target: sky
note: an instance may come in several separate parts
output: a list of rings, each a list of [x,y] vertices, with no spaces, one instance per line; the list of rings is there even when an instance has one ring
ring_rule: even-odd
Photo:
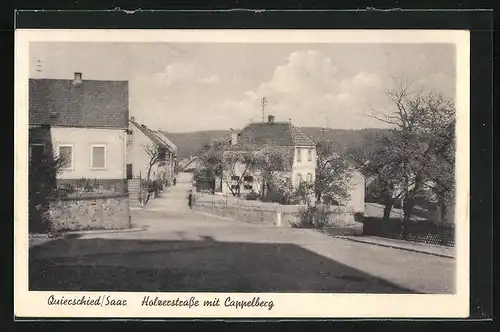
[[[290,121],[297,126],[310,126],[343,129],[384,128],[388,125],[375,119],[372,115],[383,116],[394,109],[384,93],[402,82],[410,82],[411,87],[441,93],[450,98],[455,99],[455,48],[453,44],[371,44],[305,43],[301,44],[215,43],[140,43],[32,42],[30,46],[30,78],[49,78],[72,79],[75,72],[81,72],[84,80],[129,80],[129,113],[138,121],[152,128],[173,132],[184,132],[241,128],[251,122],[262,121],[262,97],[266,97],[265,116],[274,115],[276,121]]]

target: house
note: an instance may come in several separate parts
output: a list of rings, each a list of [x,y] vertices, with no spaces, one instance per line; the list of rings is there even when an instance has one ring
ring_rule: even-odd
[[[164,184],[171,185],[176,174],[177,152],[177,147],[161,132],[152,130],[143,124],[136,122],[134,117],[129,118],[129,124],[127,140],[127,179],[138,178],[145,179],[156,180],[164,181]]]
[[[354,213],[364,213],[365,209],[365,190],[367,181],[372,179],[367,180],[362,172],[362,168],[356,167],[355,161],[348,160],[347,172],[349,181],[347,182],[349,197],[345,202],[339,202],[340,204],[351,207]],[[328,162],[341,157],[335,153],[325,160]]]
[[[156,136],[168,147],[165,166],[166,184],[168,185],[172,184],[177,175],[178,169],[178,146],[173,143],[167,136],[164,132],[160,131],[155,131]]]
[[[314,142],[297,128],[292,125],[291,122],[274,122],[274,116],[268,115],[268,122],[256,123],[250,123],[237,134],[232,132],[231,139],[231,145],[224,153],[223,159],[226,161],[235,153],[256,152],[272,149],[281,153],[285,160],[281,168],[273,171],[279,171],[284,178],[290,180],[292,186],[297,187],[302,181],[314,182],[316,170],[316,147]],[[232,170],[224,169],[223,173],[222,194],[229,195],[234,193],[236,188],[242,194],[248,193],[253,191],[257,192],[261,192],[261,183],[258,172],[248,172],[246,165],[236,165]],[[242,176],[244,181],[238,181]]]
[[[84,80],[81,73],[74,73],[73,79],[29,79],[29,156],[31,160],[41,158],[42,153],[49,153],[64,157],[65,163],[61,171],[57,176],[57,184],[79,188],[83,185],[87,186],[89,178],[93,180],[94,189],[122,191],[126,189],[126,144],[129,108],[128,81],[116,81]]]
[[[188,172],[193,173],[197,170],[203,167],[203,166],[199,158],[200,157],[195,156],[184,160],[183,161],[181,165],[181,168],[183,172]]]

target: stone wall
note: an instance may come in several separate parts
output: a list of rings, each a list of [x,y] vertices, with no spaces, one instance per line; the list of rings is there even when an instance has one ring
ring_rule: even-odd
[[[77,197],[67,198],[51,203],[49,214],[51,222],[51,227],[53,231],[72,231],[87,230],[110,229],[126,229],[131,227],[131,223],[129,211],[129,199],[127,195],[110,195],[106,196],[99,196]]]
[[[306,206],[301,205],[282,205],[275,203],[268,203],[257,201],[249,201],[233,198],[228,199],[212,195],[196,194],[194,201],[194,208],[201,211],[249,223],[260,224],[275,225],[281,227],[293,227],[300,222],[301,212]],[[329,220],[328,233],[335,235],[362,235],[363,224],[355,221],[354,212],[350,207],[331,207],[331,212]]]

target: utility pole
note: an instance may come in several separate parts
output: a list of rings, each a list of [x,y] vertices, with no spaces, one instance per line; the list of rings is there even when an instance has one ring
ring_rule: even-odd
[[[263,97],[262,100],[262,122],[265,122],[265,107],[267,103],[267,101],[266,97]]]

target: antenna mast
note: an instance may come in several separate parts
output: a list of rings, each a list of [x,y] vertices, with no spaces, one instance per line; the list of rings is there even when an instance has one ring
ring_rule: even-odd
[[[265,122],[265,107],[267,103],[267,101],[266,97],[263,97],[262,100],[262,122]]]

